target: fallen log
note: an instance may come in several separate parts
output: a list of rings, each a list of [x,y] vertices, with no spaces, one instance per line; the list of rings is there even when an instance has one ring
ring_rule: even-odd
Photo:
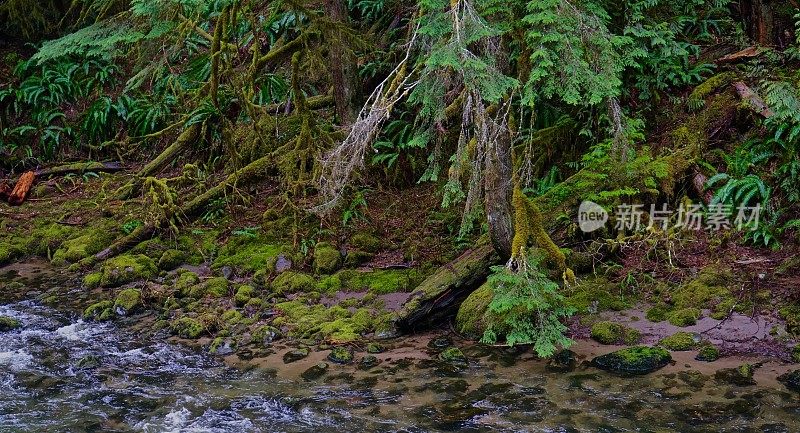
[[[36,170],[36,176],[40,177],[61,176],[69,174],[84,174],[90,172],[100,172],[111,173],[120,171],[124,169],[122,165],[118,162],[82,162],[78,163],[75,163],[40,169]]]
[[[8,200],[9,204],[16,206],[22,204],[27,196],[36,178],[36,173],[33,171],[28,171],[22,175],[15,185],[9,196]]]
[[[723,56],[716,61],[717,64],[735,63],[741,61],[748,60],[752,58],[757,57],[762,54],[765,50],[760,47],[751,46],[737,52]]]
[[[772,117],[774,113],[758,94],[743,82],[739,81],[732,84],[741,99],[748,103],[751,109],[763,117],[766,118]]]

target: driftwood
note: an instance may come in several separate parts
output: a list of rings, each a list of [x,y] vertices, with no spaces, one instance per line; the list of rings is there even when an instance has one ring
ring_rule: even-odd
[[[21,205],[24,201],[28,194],[36,178],[36,173],[33,171],[28,171],[22,175],[15,185],[9,196],[8,201],[10,205]]]
[[[740,98],[748,103],[751,109],[763,117],[768,118],[774,115],[774,113],[758,94],[743,82],[739,81],[732,84]]]

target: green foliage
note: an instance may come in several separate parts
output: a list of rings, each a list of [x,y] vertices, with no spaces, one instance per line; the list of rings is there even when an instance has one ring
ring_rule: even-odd
[[[558,285],[548,279],[533,263],[524,269],[515,272],[504,266],[493,267],[488,282],[492,288],[494,295],[486,314],[488,325],[481,341],[490,344],[495,343],[500,335],[504,335],[506,343],[512,346],[516,344],[533,344],[537,354],[541,357],[553,356],[558,347],[569,347],[573,342],[563,334],[568,330],[561,320],[574,314],[574,309],[566,306],[563,296],[559,292]]]

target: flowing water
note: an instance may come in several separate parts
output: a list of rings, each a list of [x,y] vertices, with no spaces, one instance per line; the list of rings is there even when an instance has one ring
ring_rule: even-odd
[[[42,305],[38,300],[13,300],[0,306],[0,315],[16,317],[24,324],[21,329],[0,334],[0,432],[61,431],[227,432],[260,431],[268,432],[439,431],[646,432],[800,432],[800,399],[773,379],[784,366],[768,363],[756,372],[757,386],[737,386],[716,382],[712,373],[723,365],[695,364],[687,354],[674,365],[647,376],[625,378],[598,371],[584,363],[570,372],[556,372],[529,354],[465,345],[470,364],[462,366],[437,361],[425,347],[430,336],[407,338],[388,344],[392,349],[378,356],[383,362],[371,369],[332,365],[323,377],[308,382],[299,373],[322,360],[328,351],[313,351],[307,359],[284,365],[279,351],[266,357],[247,361],[215,358],[202,351],[171,343],[158,335],[115,324],[84,323],[74,314]],[[585,357],[600,348],[581,343]]]

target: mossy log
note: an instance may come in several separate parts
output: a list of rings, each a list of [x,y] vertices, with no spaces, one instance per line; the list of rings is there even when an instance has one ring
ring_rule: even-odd
[[[78,162],[80,163],[75,163],[40,169],[36,171],[37,178],[38,177],[61,176],[69,174],[83,174],[91,172],[99,173],[100,172],[108,173],[119,172],[125,168],[118,162]]]
[[[470,293],[484,283],[489,274],[491,266],[498,264],[501,260],[491,243],[488,237],[483,237],[478,240],[477,245],[446,265],[440,268],[417,287],[397,315],[395,324],[400,332],[411,332],[440,321],[452,315],[454,307],[458,306]]]

